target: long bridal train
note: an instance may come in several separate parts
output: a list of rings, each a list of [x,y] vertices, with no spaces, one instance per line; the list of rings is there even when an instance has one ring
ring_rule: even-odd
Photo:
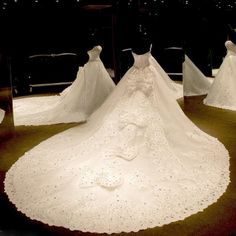
[[[80,122],[86,121],[88,116],[101,105],[114,88],[115,85],[105,68],[99,56],[102,50],[101,46],[97,46],[88,52],[89,60],[84,66],[79,68],[77,75],[76,80],[58,96],[42,97],[37,99],[33,98],[23,101],[27,104],[24,106],[18,106],[18,108],[16,103],[14,109],[15,107],[14,119],[15,125],[46,125],[59,123]],[[33,107],[29,108],[29,107],[33,102]],[[27,111],[23,110],[27,108]],[[38,107],[40,111],[37,110]]]
[[[214,82],[207,96],[204,100],[204,104],[210,106],[226,109],[232,110],[236,111],[236,46],[233,42],[229,41],[226,41],[225,45],[227,49],[227,54],[224,59],[222,64],[214,80]]]
[[[135,62],[119,83],[112,93],[99,109],[90,117],[87,123],[70,129],[54,136],[40,144],[28,152],[16,162],[6,174],[5,185],[5,192],[18,209],[29,217],[47,224],[85,232],[110,233],[128,232],[160,226],[183,219],[204,209],[216,201],[225,191],[229,182],[229,155],[224,146],[215,138],[208,135],[195,126],[185,115],[176,101],[173,92],[164,81],[161,74],[152,64],[150,52],[141,55],[133,54]]]
[[[191,60],[186,54],[185,56],[185,60],[183,64],[183,90],[184,96],[193,96],[206,95],[208,92],[212,84],[213,80],[212,78],[208,77],[205,76]]]

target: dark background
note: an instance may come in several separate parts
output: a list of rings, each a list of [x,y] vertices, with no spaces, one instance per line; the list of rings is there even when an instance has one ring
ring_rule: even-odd
[[[1,56],[0,65],[0,86],[9,85],[9,76],[12,75],[12,83],[23,87],[18,91],[20,95],[28,92],[27,87],[24,92],[28,74],[27,68],[29,55],[46,53],[51,54],[66,52],[72,52],[77,54],[74,68],[70,74],[66,70],[68,81],[73,81],[78,66],[84,64],[88,59],[86,52],[99,43],[103,48],[101,58],[107,68],[112,68],[115,72],[114,82],[118,82],[127,69],[132,63],[131,53],[121,51],[127,48],[132,48],[141,53],[147,50],[147,45],[152,44],[152,53],[164,69],[168,72],[175,71],[180,72],[184,53],[188,54],[205,75],[211,76],[211,69],[219,67],[226,52],[224,44],[228,37],[235,39],[229,28],[229,23],[232,28],[236,28],[236,0],[127,0],[18,0],[0,0],[0,52]],[[55,75],[54,82],[62,75],[62,71],[54,69]],[[166,50],[170,47],[176,47],[183,50]]]

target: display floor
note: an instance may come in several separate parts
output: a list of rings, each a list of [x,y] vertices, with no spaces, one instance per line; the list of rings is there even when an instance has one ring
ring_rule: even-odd
[[[203,97],[189,97],[184,100],[180,98],[179,102],[186,115],[200,128],[205,132],[219,139],[225,146],[228,150],[231,158],[230,161],[231,182],[228,187],[226,193],[216,202],[202,212],[191,216],[182,221],[175,222],[162,227],[158,227],[136,233],[130,233],[126,235],[154,235],[169,236],[176,235],[183,236],[187,235],[206,236],[232,236],[236,235],[236,148],[236,112],[206,106],[202,104]],[[71,232],[65,229],[55,227],[51,227],[35,221],[31,221],[21,213],[16,211],[15,207],[8,201],[7,197],[3,192],[3,182],[5,173],[15,161],[27,151],[42,141],[68,128],[75,126],[77,124],[64,124],[60,125],[40,126],[35,127],[31,126],[26,127],[22,126],[16,127],[14,136],[10,139],[4,140],[0,142],[0,229],[0,235],[8,235],[15,236],[21,235],[28,236],[41,235],[45,236],[52,235],[56,236],[95,235],[95,234],[76,232]]]

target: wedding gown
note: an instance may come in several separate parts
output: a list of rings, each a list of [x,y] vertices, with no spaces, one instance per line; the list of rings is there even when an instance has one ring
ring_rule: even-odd
[[[197,67],[186,54],[185,56],[185,60],[183,64],[183,84],[184,96],[193,96],[206,95],[208,92],[211,86],[213,81],[212,78],[208,77],[205,76]]]
[[[89,60],[84,66],[79,68],[77,75],[76,80],[58,96],[43,97],[26,101],[26,105],[15,110],[14,119],[15,125],[46,125],[59,123],[80,122],[84,122],[91,113],[99,107],[111,92],[115,86],[115,85],[105,68],[99,56],[102,50],[101,46],[97,46],[88,52]],[[33,107],[29,108],[29,106],[34,102]],[[23,108],[29,111],[24,112]],[[36,110],[40,108],[40,111]]]
[[[140,55],[134,54],[135,63],[124,76],[112,93],[99,109],[90,117],[88,122],[58,134],[43,142],[28,152],[16,162],[6,174],[5,185],[5,192],[18,209],[29,217],[48,224],[86,232],[109,233],[129,232],[159,226],[183,219],[202,210],[217,200],[225,191],[229,182],[229,159],[228,152],[218,140],[208,135],[196,127],[184,114],[173,96],[173,94],[151,62],[151,53]]]
[[[5,111],[1,109],[0,110],[0,124],[1,124],[3,120],[5,115]]]
[[[225,45],[227,49],[227,54],[223,61],[223,62],[214,80],[214,82],[207,96],[204,100],[204,104],[207,105],[220,108],[232,110],[236,111],[236,45],[232,43],[234,42],[228,41],[226,41]]]

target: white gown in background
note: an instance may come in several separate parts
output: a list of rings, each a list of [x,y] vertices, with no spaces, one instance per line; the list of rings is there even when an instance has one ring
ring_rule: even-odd
[[[5,192],[18,209],[29,217],[48,224],[86,232],[109,233],[129,232],[159,226],[183,219],[204,209],[216,201],[225,191],[229,182],[229,155],[224,146],[215,138],[208,135],[195,126],[185,115],[174,98],[173,93],[166,84],[161,75],[151,63],[151,53],[140,55],[134,54],[135,63],[124,76],[112,93],[99,109],[89,118],[88,122],[54,136],[40,144],[28,152],[16,162],[6,174],[5,185]]]
[[[199,69],[191,60],[186,54],[185,56],[185,60],[183,64],[183,90],[184,96],[193,96],[206,95],[208,92],[212,84],[213,80],[212,78],[208,77],[205,76]]]
[[[223,61],[223,62],[214,80],[214,82],[207,96],[204,100],[204,104],[207,105],[211,106],[225,109],[234,110],[236,111],[236,45],[232,43],[234,42],[228,41],[226,41],[225,45],[227,49],[227,54]]]
[[[78,122],[82,122],[86,121],[88,116],[99,107],[115,87],[114,83],[110,77],[103,64],[99,57],[102,49],[100,46],[95,46],[92,50],[88,51],[89,56],[89,60],[84,66],[79,68],[76,79],[72,84],[72,85],[65,89],[59,96],[55,96],[49,100],[47,105],[46,100],[48,99],[42,99],[43,104],[40,113],[36,110],[32,111],[31,114],[26,114],[23,112],[15,112],[14,117],[15,125],[46,125],[60,123]],[[35,104],[39,106],[39,101]]]
[[[1,109],[0,110],[0,124],[1,124],[5,116],[5,111]]]
[[[183,97],[183,85],[181,84],[179,84],[172,80],[155,59],[152,55],[150,58],[151,65],[152,64],[157,70],[159,74],[160,72],[160,74],[165,82],[168,88],[170,88],[173,92],[175,98],[178,99],[182,97]]]

